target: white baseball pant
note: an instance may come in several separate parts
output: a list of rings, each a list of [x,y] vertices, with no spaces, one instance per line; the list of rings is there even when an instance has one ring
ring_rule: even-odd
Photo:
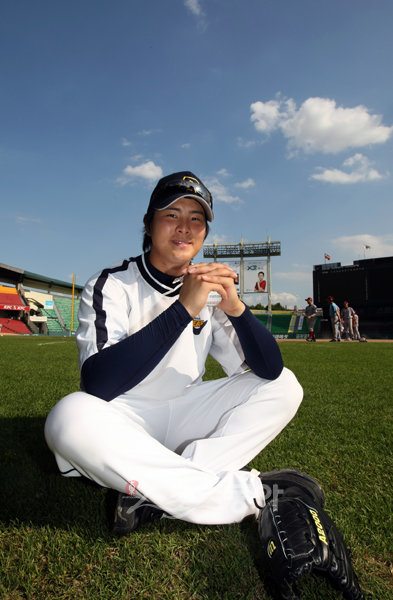
[[[353,328],[352,323],[352,318],[346,319],[344,317],[344,332],[346,336],[347,339],[352,339],[354,336]]]
[[[339,318],[335,316],[331,318],[331,322],[333,334],[333,339],[337,340],[341,340],[341,332],[340,328],[341,322]]]
[[[294,374],[285,367],[282,373],[275,381],[263,380],[250,371],[233,376],[188,387],[182,396],[166,401],[129,395],[120,397],[108,402],[83,392],[72,393],[56,404],[48,416],[45,426],[45,435],[48,445],[55,455],[60,471],[69,476],[83,475],[105,487],[147,498],[172,517],[200,524],[219,524],[239,522],[245,517],[259,512],[254,500],[263,507],[265,500],[263,487],[257,471],[239,471],[276,436],[295,415],[302,399],[303,391]]]

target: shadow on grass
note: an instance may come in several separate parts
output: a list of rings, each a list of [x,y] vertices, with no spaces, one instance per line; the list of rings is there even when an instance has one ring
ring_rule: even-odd
[[[5,526],[19,523],[24,525],[41,526],[45,525],[67,529],[86,529],[92,535],[102,535],[107,531],[110,520],[109,512],[114,510],[116,492],[102,488],[83,478],[65,478],[60,475],[53,455],[47,446],[44,436],[45,418],[27,417],[0,419],[0,481],[2,501],[0,507],[0,519]]]
[[[247,548],[249,553],[252,558],[254,567],[258,574],[260,579],[263,583],[264,589],[268,595],[272,600],[280,600],[281,598],[277,588],[267,573],[267,566],[264,561],[263,553],[260,540],[256,532],[257,526],[256,526],[254,517],[244,520],[240,525],[240,529],[243,542]]]
[[[111,527],[117,492],[103,488],[82,478],[65,478],[60,475],[55,460],[44,439],[44,418],[31,417],[0,419],[0,481],[1,489],[0,520],[2,529],[11,529],[47,528],[58,531],[75,532],[93,547],[97,540],[119,548],[129,548],[130,552],[136,552],[135,541],[122,540],[117,543],[111,532]],[[255,522],[247,526],[244,535],[232,526],[205,527],[177,520],[164,520],[146,526],[146,531],[137,532],[138,545],[150,547],[150,560],[156,559],[158,539],[166,538],[165,547],[169,547],[171,555],[183,562],[182,577],[190,589],[201,589],[201,598],[240,597],[235,591],[240,584],[241,589],[248,589],[247,597],[251,597],[253,586],[258,585],[252,573],[253,563],[258,567],[254,552],[258,550],[258,540]],[[214,546],[215,560],[212,560],[212,542]]]
[[[76,532],[90,543],[99,539],[110,544],[115,539],[110,530],[117,496],[117,492],[103,488],[83,478],[65,478],[60,475],[54,458],[46,444],[43,433],[45,418],[20,418],[0,419],[0,480],[2,501],[0,505],[0,519],[3,528],[47,527],[59,530]],[[192,549],[192,560],[190,564],[188,554],[183,558],[182,577],[190,589],[200,588],[202,598],[232,597],[240,598],[236,589],[249,590],[245,597],[257,597],[278,600],[279,596],[276,586],[269,578],[263,560],[263,554],[254,519],[247,519],[240,524],[238,530],[233,526],[205,527],[175,520],[165,520],[146,526],[146,532],[140,531],[137,535],[146,534],[146,542],[139,540],[139,544],[156,543],[157,535],[166,537],[166,546],[177,546],[176,550],[171,550],[173,557]],[[335,598],[326,589],[324,598]],[[214,560],[212,560],[212,542],[214,546]],[[154,560],[155,554],[153,550],[150,559]]]

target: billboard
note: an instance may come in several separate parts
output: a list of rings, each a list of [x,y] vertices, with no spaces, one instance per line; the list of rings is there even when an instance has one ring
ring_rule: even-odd
[[[244,293],[268,293],[266,276],[267,277],[267,265],[266,260],[243,260],[244,278]],[[237,291],[240,292],[240,261],[225,261],[238,275],[236,286]]]

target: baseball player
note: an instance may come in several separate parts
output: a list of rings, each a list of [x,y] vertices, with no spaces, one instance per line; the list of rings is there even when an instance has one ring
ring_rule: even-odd
[[[349,302],[347,300],[343,302],[344,306],[341,312],[341,316],[343,321],[344,331],[347,341],[354,339],[353,324],[353,319],[355,312],[353,308],[349,306]]]
[[[81,374],[81,391],[70,394],[58,402],[46,418],[45,435],[62,475],[69,477],[85,476],[100,485],[119,491],[113,532],[120,535],[130,533],[145,523],[160,518],[170,517],[200,524],[219,524],[239,522],[248,516],[256,516],[263,534],[262,514],[269,503],[278,498],[299,498],[321,511],[325,498],[321,486],[308,475],[287,469],[262,473],[245,467],[285,426],[295,415],[302,399],[302,389],[292,372],[285,368],[276,341],[237,296],[234,282],[236,275],[228,266],[218,263],[191,263],[192,259],[200,250],[213,217],[213,200],[209,191],[194,173],[183,171],[161,178],[153,191],[144,220],[143,254],[122,261],[94,275],[86,284],[81,298],[77,335]],[[208,353],[219,361],[228,377],[203,383],[204,366]],[[218,299],[216,307],[207,298],[213,292]]]
[[[334,299],[331,295],[326,299],[329,303],[329,316],[330,316],[333,335],[331,342],[341,342],[341,319],[340,310],[337,304],[334,303]]]
[[[360,341],[361,339],[361,337],[359,331],[359,317],[356,311],[354,309],[353,320],[353,339],[356,340]]]
[[[143,254],[102,270],[87,282],[81,298],[77,339],[80,361],[82,390],[63,398],[52,410],[47,419],[45,430],[47,442],[54,453],[61,473],[66,476],[84,476],[120,493],[115,530],[133,529],[144,521],[163,514],[199,524],[236,522],[251,514],[258,515],[265,501],[264,486],[297,483],[311,489],[313,495],[320,494],[319,485],[308,477],[296,473],[269,475],[241,469],[273,439],[294,416],[302,400],[302,390],[293,373],[284,367],[276,341],[237,296],[234,283],[235,274],[228,266],[217,263],[190,263],[201,248],[208,230],[207,223],[213,221],[213,202],[210,192],[192,172],[180,172],[161,178],[153,192],[144,220]],[[215,381],[201,382],[208,353],[219,361],[228,377]],[[210,292],[220,293],[221,301],[215,308],[206,304]],[[138,507],[130,511],[130,497]]]
[[[317,308],[315,304],[313,304],[311,297],[306,298],[307,305],[305,309],[304,308],[304,313],[307,319],[307,325],[309,334],[306,340],[308,342],[316,342],[315,334],[314,331],[314,327],[316,319],[317,313]]]

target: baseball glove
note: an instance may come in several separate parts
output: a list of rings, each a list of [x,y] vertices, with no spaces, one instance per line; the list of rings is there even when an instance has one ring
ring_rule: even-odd
[[[284,497],[270,501],[261,511],[259,518],[259,533],[265,558],[271,575],[277,585],[284,600],[301,600],[295,582],[303,576],[312,573],[326,577],[335,589],[341,591],[345,600],[365,600],[342,537],[333,522],[322,508],[299,497]]]

